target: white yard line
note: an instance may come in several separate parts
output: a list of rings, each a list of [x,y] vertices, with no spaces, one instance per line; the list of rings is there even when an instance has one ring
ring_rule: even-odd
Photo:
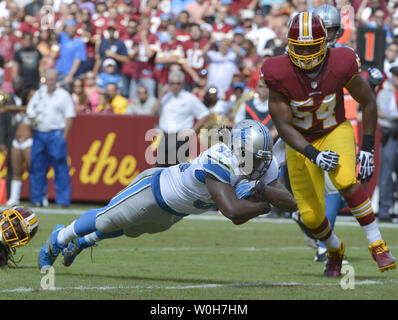
[[[152,290],[156,289],[167,290],[178,290],[201,289],[207,289],[229,287],[301,287],[324,286],[340,286],[340,282],[327,283],[317,282],[302,283],[298,282],[269,282],[247,283],[242,283],[236,282],[234,283],[213,283],[197,285],[167,286],[162,286],[158,285],[154,286],[110,286],[88,287],[83,286],[71,287],[56,287],[53,289],[46,290],[39,288],[32,288],[20,287],[12,289],[8,289],[0,290],[0,293],[24,293],[44,291],[88,291],[93,290],[100,291],[125,290]],[[394,280],[365,280],[361,281],[356,281],[354,286],[386,285],[387,284],[398,285],[398,281]]]

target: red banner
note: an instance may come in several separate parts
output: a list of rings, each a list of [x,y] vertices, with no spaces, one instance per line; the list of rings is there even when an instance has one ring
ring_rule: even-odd
[[[153,129],[159,119],[147,116],[111,115],[99,115],[78,115],[75,119],[68,141],[68,156],[72,186],[72,201],[95,201],[104,202],[108,201],[119,191],[129,184],[138,173],[152,166],[145,160],[145,154],[149,148],[150,155],[153,136],[146,137],[148,130]],[[24,183],[22,194],[22,199],[29,199],[29,183],[28,174],[25,169],[23,176]],[[49,198],[54,199],[53,179],[54,173],[51,168],[47,174],[49,181]],[[0,154],[0,178],[6,176],[6,158],[4,154]]]
[[[157,118],[146,116],[112,115],[89,114],[87,115],[78,115],[75,119],[73,127],[68,140],[68,149],[70,172],[72,183],[72,201],[82,201],[107,202],[118,192],[130,183],[139,172],[153,166],[155,153],[151,147],[156,132],[150,131],[159,122]],[[376,170],[371,180],[366,186],[367,193],[371,196],[377,183],[378,172],[380,131],[377,129],[375,158],[376,164]],[[29,199],[29,183],[26,169],[23,174],[24,183],[22,193],[22,199]],[[6,156],[0,152],[0,178],[7,177]],[[55,194],[53,184],[54,171],[50,169],[47,175],[49,183],[49,198],[54,199]],[[361,138],[361,124],[358,124],[358,137]]]

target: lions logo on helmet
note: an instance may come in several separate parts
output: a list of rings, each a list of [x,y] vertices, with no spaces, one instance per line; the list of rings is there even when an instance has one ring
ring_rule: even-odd
[[[327,32],[324,23],[320,17],[314,13],[308,12],[300,12],[291,19],[288,28],[288,51],[290,60],[298,67],[301,69],[308,70],[312,69],[319,65],[325,59],[327,51]]]
[[[256,180],[263,176],[268,169],[272,161],[273,156],[272,155],[273,139],[267,127],[255,120],[242,120],[232,128],[232,149],[239,162],[240,168],[246,178],[253,180]]]
[[[318,7],[314,9],[314,13],[318,15],[323,21],[327,30],[328,37],[327,38],[327,43],[328,47],[333,47],[338,39],[340,38],[343,32],[341,21],[341,16],[338,10],[333,6],[326,4]],[[336,30],[335,35],[331,36],[329,30],[335,28]]]
[[[8,247],[12,248],[26,245],[32,238],[37,232],[39,223],[36,215],[30,208],[22,206],[17,206],[3,211],[0,216],[0,226],[1,236],[0,241]]]

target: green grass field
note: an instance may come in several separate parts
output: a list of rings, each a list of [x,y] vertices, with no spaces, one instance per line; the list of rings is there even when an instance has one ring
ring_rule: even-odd
[[[153,300],[243,300],[340,299],[344,300],[355,299],[375,300],[380,299],[398,299],[398,269],[380,273],[367,248],[367,242],[363,232],[354,220],[337,219],[336,232],[345,242],[347,259],[355,272],[355,289],[342,290],[339,279],[323,278],[323,263],[313,262],[314,250],[307,246],[299,229],[293,221],[286,219],[259,218],[237,227],[220,215],[204,215],[199,217],[185,218],[168,231],[153,235],[145,235],[136,239],[124,237],[102,241],[92,251],[92,261],[89,248],[81,254],[70,268],[62,266],[62,255],[55,263],[55,290],[45,290],[40,287],[44,276],[37,268],[37,258],[40,248],[56,223],[68,224],[77,218],[83,206],[73,206],[70,210],[46,209],[37,210],[40,223],[39,231],[28,246],[18,249],[17,257],[24,256],[18,268],[0,270],[0,300],[16,299],[43,300],[85,299],[92,300],[112,299]],[[398,256],[398,224],[379,224],[383,235],[393,252]]]

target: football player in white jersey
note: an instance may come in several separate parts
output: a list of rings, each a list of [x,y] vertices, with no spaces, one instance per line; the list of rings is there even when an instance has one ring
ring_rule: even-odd
[[[211,210],[218,210],[235,224],[239,225],[259,215],[269,212],[271,205],[280,206],[287,211],[293,211],[298,208],[293,196],[277,181],[279,167],[272,155],[273,140],[267,128],[256,120],[244,120],[234,126],[230,138],[230,147],[225,143],[218,143],[201,154],[190,163],[185,163],[166,168],[154,168],[146,170],[140,174],[123,190],[118,193],[104,208],[89,210],[66,227],[62,225],[56,225],[48,239],[43,245],[39,254],[39,268],[43,271],[50,267],[61,252],[64,257],[63,262],[64,266],[70,266],[77,255],[85,248],[92,246],[100,240],[125,235],[131,237],[137,237],[144,233],[155,233],[165,231],[188,214],[199,214]],[[253,195],[257,197],[256,201],[244,199]]]

